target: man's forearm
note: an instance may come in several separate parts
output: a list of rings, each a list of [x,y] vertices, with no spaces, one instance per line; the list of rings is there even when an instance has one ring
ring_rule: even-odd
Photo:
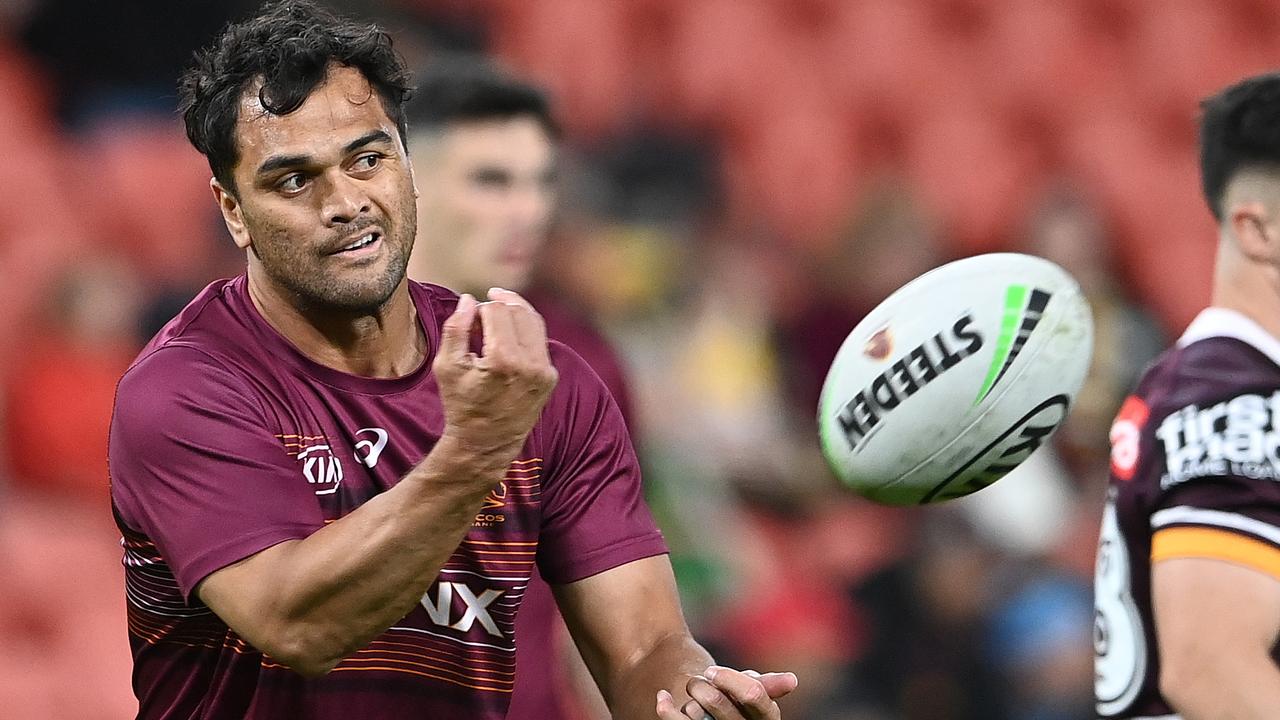
[[[1173,677],[1166,677],[1162,683],[1163,694],[1185,720],[1270,720],[1280,716],[1280,670],[1268,654],[1257,653],[1246,657],[1239,654],[1231,660],[1220,664],[1206,662],[1200,673],[1182,673]]]
[[[205,598],[225,621],[253,644],[306,674],[324,673],[345,656],[362,647],[408,613],[421,598],[470,527],[487,493],[498,482],[518,447],[481,453],[460,446],[445,436],[428,457],[394,487],[304,539],[266,550],[275,580],[255,598]],[[237,590],[232,582],[222,592]]]
[[[653,646],[651,650],[615,677],[601,680],[606,699],[615,718],[620,720],[633,718],[651,720],[654,716],[655,696],[660,689],[670,690],[680,703],[689,699],[684,690],[690,677],[703,672],[713,663],[712,657],[687,632],[668,636]]]

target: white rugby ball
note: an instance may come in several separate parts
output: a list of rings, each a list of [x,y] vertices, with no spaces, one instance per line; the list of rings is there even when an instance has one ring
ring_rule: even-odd
[[[1090,366],[1093,340],[1092,313],[1076,281],[1060,267],[1044,259],[1023,254],[999,253],[961,259],[937,268],[903,286],[867,315],[847,337],[829,370],[820,399],[818,422],[823,453],[836,474],[849,487],[875,501],[895,505],[926,504],[967,495],[993,483],[1028,457],[1048,439],[1065,418]]]

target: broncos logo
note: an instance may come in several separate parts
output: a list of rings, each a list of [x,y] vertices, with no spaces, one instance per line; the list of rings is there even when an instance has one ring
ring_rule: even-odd
[[[484,500],[482,510],[494,509],[504,507],[506,503],[507,493],[507,487],[505,483],[500,481],[496,487],[491,490]]]

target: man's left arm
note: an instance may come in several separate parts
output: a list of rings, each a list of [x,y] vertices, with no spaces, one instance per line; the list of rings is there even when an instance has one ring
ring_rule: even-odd
[[[569,584],[552,585],[563,616],[615,719],[703,720],[779,720],[782,716],[776,700],[793,691],[798,683],[794,674],[742,672],[717,666],[709,654],[692,637],[683,618],[669,557],[661,555],[630,562]]]
[[[796,679],[791,673],[759,676],[713,666],[711,656],[694,641],[683,618],[666,546],[642,497],[639,464],[619,409],[598,377],[573,351],[553,341],[549,350],[561,378],[543,413],[550,420],[531,436],[544,453],[546,476],[541,485],[542,524],[537,552],[539,568],[555,592],[564,619],[615,718],[655,720],[777,720],[781,716],[774,700],[794,690]]]

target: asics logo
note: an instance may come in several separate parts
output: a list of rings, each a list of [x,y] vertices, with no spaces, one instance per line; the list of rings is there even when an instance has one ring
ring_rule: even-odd
[[[388,441],[388,434],[386,430],[376,427],[358,429],[356,435],[360,436],[364,434],[371,433],[374,439],[363,439],[355,444],[355,459],[370,468],[375,467]]]

